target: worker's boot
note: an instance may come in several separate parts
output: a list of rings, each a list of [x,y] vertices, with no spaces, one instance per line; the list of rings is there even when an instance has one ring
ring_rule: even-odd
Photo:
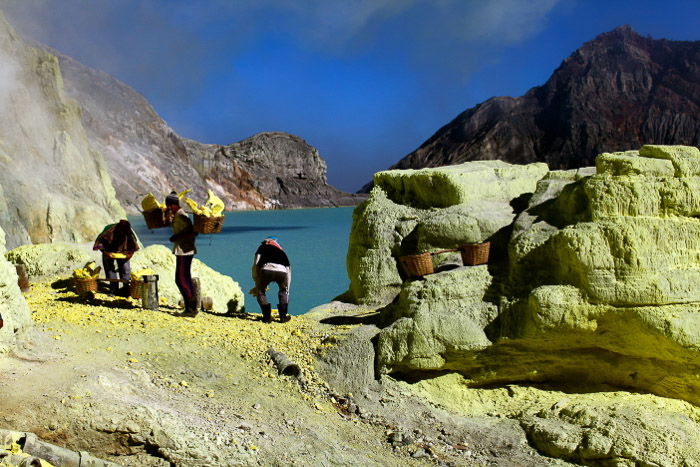
[[[270,323],[272,321],[271,314],[271,307],[270,303],[265,305],[260,305],[262,312],[262,321],[266,323]]]
[[[279,304],[278,307],[278,311],[280,322],[288,322],[291,318],[288,314],[288,305],[289,304],[285,303],[283,304]]]
[[[186,302],[185,305],[185,309],[181,316],[188,317],[195,317],[198,313],[197,302],[195,298],[193,296],[193,298]]]

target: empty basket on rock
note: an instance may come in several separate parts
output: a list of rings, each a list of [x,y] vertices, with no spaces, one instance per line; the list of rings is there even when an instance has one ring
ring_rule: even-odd
[[[163,209],[152,209],[154,210],[146,211],[142,212],[144,218],[146,222],[147,228],[152,229],[166,227],[170,225],[170,217],[167,210]]]
[[[399,260],[403,267],[406,274],[410,277],[421,277],[425,275],[432,274],[434,271],[431,253],[421,253],[423,254],[403,256],[399,257]]]
[[[217,217],[213,217],[205,216],[198,214],[194,214],[194,222],[193,226],[195,232],[203,234],[210,234],[217,233],[221,232],[223,226],[224,220],[224,216]]]
[[[490,242],[467,244],[461,246],[460,249],[463,265],[476,265],[487,264],[488,262],[490,246]]]

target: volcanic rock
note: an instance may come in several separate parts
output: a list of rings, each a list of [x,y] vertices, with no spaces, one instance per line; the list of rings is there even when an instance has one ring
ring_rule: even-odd
[[[81,110],[64,92],[63,77],[56,57],[25,43],[0,14],[0,59],[3,65],[0,81],[2,96],[0,100],[0,223],[5,231],[8,245],[12,247],[26,242],[83,241],[94,238],[103,226],[125,214],[117,199],[103,158],[90,143],[80,120]]]
[[[525,209],[513,223],[507,247],[508,257],[505,265],[496,258],[488,265],[444,270],[420,279],[403,278],[398,297],[382,311],[385,323],[377,342],[377,361],[380,372],[404,372],[456,370],[476,385],[516,382],[622,387],[699,404],[700,384],[700,296],[696,291],[700,270],[696,252],[700,249],[697,189],[700,154],[697,148],[677,146],[643,146],[641,150],[599,155],[595,175],[588,171],[552,171],[540,180]],[[388,234],[388,242],[397,238],[399,231],[367,229],[363,231]],[[407,183],[411,173],[389,172]],[[369,202],[376,198],[381,186],[376,186]],[[425,220],[416,217],[416,232]],[[447,222],[435,231],[452,229]],[[359,283],[364,276],[360,273],[351,278]]]
[[[417,149],[393,165],[390,169],[402,169],[444,166],[475,160],[496,159],[514,163],[545,162],[553,169],[566,169],[593,165],[596,155],[640,146],[648,142],[669,145],[675,144],[700,146],[700,42],[671,41],[640,36],[628,26],[621,26],[586,43],[566,58],[545,84],[531,89],[521,97],[495,97],[467,110],[440,129]]]
[[[0,354],[4,353],[12,349],[16,348],[18,344],[21,344],[25,333],[31,327],[32,323],[29,308],[22,294],[18,285],[18,279],[15,267],[4,257],[5,247],[5,237],[4,232],[0,228],[0,294],[3,298],[0,301],[0,314],[2,317],[3,325],[0,329]]]
[[[90,140],[105,157],[119,199],[129,212],[136,213],[141,199],[148,192],[163,197],[172,190],[192,188],[191,198],[202,201],[206,198],[207,190],[211,189],[225,202],[227,209],[259,209],[356,205],[363,197],[342,192],[328,185],[326,177],[326,164],[315,149],[299,137],[281,132],[264,132],[228,146],[201,143],[179,136],[155,111],[141,94],[108,74],[92,69],[61,53],[51,50],[58,58],[65,80],[67,93],[80,104],[82,121]]]

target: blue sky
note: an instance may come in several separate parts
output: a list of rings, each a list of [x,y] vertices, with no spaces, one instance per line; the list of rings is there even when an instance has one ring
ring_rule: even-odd
[[[624,23],[642,35],[677,40],[700,40],[700,1],[542,0],[53,0],[0,0],[0,7],[22,33],[45,43],[89,66],[106,71],[139,91],[180,135],[206,143],[229,144],[262,131],[283,131],[298,135],[317,148],[327,162],[329,183],[352,192],[371,179],[372,173],[386,168],[413,150],[461,112],[495,95],[520,96],[533,86],[543,84],[564,58],[585,42]]]

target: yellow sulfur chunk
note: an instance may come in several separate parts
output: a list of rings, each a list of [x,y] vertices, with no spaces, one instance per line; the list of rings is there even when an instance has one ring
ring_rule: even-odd
[[[122,259],[127,257],[127,255],[123,253],[109,252],[110,253],[107,253],[108,256],[115,259]]]
[[[218,217],[222,216],[224,209],[224,202],[214,194],[212,190],[208,190],[208,195],[207,200],[202,206],[198,205],[195,201],[190,198],[186,198],[185,201],[193,213],[199,215],[207,217]]]
[[[96,265],[95,261],[89,262],[82,268],[74,270],[73,275],[74,278],[83,279],[95,278],[99,277],[100,272],[102,267]]]
[[[194,214],[201,214],[200,209],[196,202],[190,198],[185,198],[186,203]]]
[[[144,212],[146,212],[158,209],[164,209],[165,205],[158,202],[152,193],[148,193],[141,203],[142,208]]]
[[[222,215],[225,207],[223,201],[213,193],[210,188],[208,191],[208,197],[205,205],[209,207],[211,211],[210,216],[214,217],[218,217]]]
[[[145,268],[138,271],[134,272],[131,273],[131,279],[136,281],[140,280],[141,277],[145,275],[154,275],[156,274],[154,270],[150,268]]]

